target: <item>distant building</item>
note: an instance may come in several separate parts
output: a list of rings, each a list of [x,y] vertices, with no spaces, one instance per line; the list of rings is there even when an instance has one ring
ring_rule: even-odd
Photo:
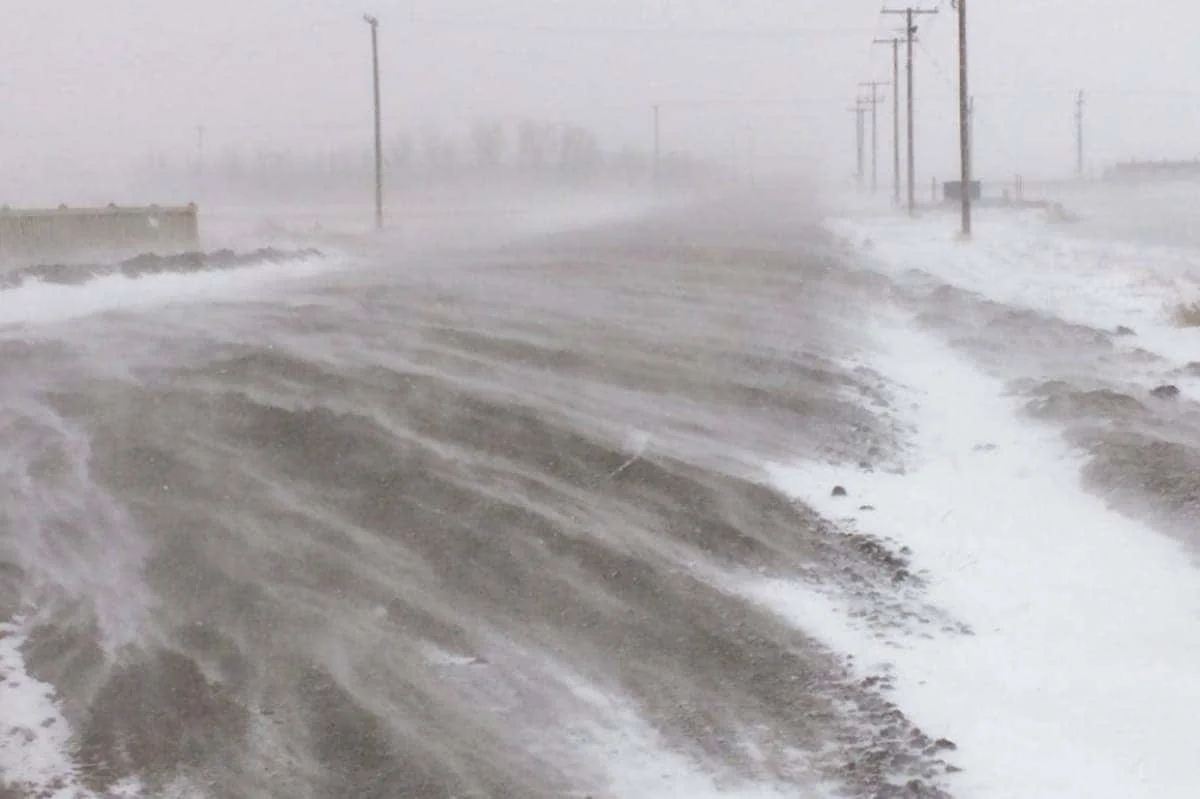
[[[943,202],[957,202],[962,200],[962,181],[946,181],[942,183],[943,191]],[[975,180],[970,182],[970,199],[974,201],[978,201],[982,199],[982,181]]]

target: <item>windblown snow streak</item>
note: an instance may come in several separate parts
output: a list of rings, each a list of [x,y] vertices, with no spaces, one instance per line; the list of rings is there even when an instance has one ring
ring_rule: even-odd
[[[917,585],[899,557],[865,536],[843,533],[760,482],[757,463],[798,453],[849,464],[888,462],[896,433],[877,413],[886,403],[878,375],[845,367],[864,300],[879,287],[846,271],[805,209],[777,203],[710,208],[488,251],[428,258],[287,260],[262,254],[186,263],[124,265],[76,285],[53,285],[53,271],[20,276],[0,296],[0,460],[6,473],[0,510],[0,617],[20,626],[4,662],[54,689],[55,737],[37,730],[29,744],[57,751],[62,786],[77,784],[98,796],[142,790],[148,795],[331,797],[773,795],[843,791],[847,796],[936,796],[943,755],[875,686],[858,684],[843,658],[724,587],[712,574],[749,573],[815,581],[874,605]],[[0,748],[0,771],[18,797],[47,789],[46,774],[20,767],[22,746]]]

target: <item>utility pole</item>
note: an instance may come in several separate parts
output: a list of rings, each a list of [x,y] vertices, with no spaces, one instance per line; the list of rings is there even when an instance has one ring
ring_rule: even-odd
[[[952,0],[952,5],[956,7],[958,12],[959,58],[959,96],[961,183],[960,187],[962,226],[961,233],[964,238],[970,238],[972,225],[971,208],[972,165],[971,160],[972,144],[970,132],[971,122],[970,99],[968,85],[967,12],[967,0]]]
[[[856,115],[856,148],[857,158],[856,179],[858,188],[861,192],[864,187],[865,175],[864,160],[865,121],[866,103],[865,98],[856,98],[855,107],[846,110]]]
[[[895,37],[889,39],[876,39],[875,44],[888,44],[892,47],[893,63],[893,77],[892,81],[893,93],[893,107],[892,111],[893,129],[892,137],[893,151],[893,181],[894,201],[897,206],[901,201],[900,154],[900,134],[899,121],[900,117],[899,50],[902,39]]]
[[[920,9],[910,7],[903,9],[883,9],[883,14],[901,14],[905,16],[907,73],[906,77],[907,109],[907,206],[910,214],[915,213],[915,157],[914,134],[914,70],[913,45],[917,29],[914,23],[914,17],[921,15],[936,14],[937,9]]]
[[[375,161],[375,220],[377,229],[383,229],[383,174],[380,82],[378,48],[378,30],[379,22],[377,18],[371,15],[364,15],[364,19],[371,28],[374,104],[374,139]]]
[[[874,81],[870,82],[861,82],[859,87],[871,87],[871,96],[868,102],[871,109],[871,136],[872,158],[871,162],[872,172],[872,194],[876,193],[878,189],[878,148],[877,125],[877,105],[885,100],[877,95],[879,87],[890,85],[886,82]]]
[[[1077,177],[1081,182],[1084,177],[1084,118],[1085,96],[1084,91],[1079,90],[1076,100],[1076,143]]]
[[[975,97],[970,97],[968,104],[968,112],[969,124],[968,129],[970,145],[971,173],[974,179],[976,175],[974,167],[974,157],[976,150],[975,123]]]

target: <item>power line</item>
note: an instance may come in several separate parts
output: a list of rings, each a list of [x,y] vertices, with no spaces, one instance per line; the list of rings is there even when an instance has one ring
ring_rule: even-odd
[[[580,26],[491,22],[486,21],[419,19],[411,20],[412,25],[433,29],[470,32],[525,33],[574,37],[643,37],[667,39],[746,39],[758,41],[768,39],[792,41],[798,38],[824,38],[857,37],[869,32],[867,28],[703,28],[612,26]]]
[[[942,66],[940,62],[932,52],[920,41],[916,41],[921,50],[930,60],[934,68],[935,73],[945,82],[947,86],[953,89],[955,86],[954,80],[950,77],[948,73]]]
[[[662,103],[663,107],[704,109],[705,108],[740,107],[761,108],[776,107],[785,108],[838,103],[842,102],[841,98],[832,97],[811,97],[770,99],[738,98],[722,99],[669,101]]]
[[[887,0],[882,0],[879,13],[876,17],[876,22],[872,38],[874,40],[881,38],[882,34],[883,21],[885,16]],[[874,48],[869,48],[867,56],[867,62],[864,66],[864,70],[866,74],[873,74]]]
[[[1088,89],[1088,95],[1093,96],[1163,98],[1191,98],[1200,97],[1200,89],[1156,89],[1112,88],[1110,89]],[[1000,98],[1023,97],[1031,94],[1066,95],[1075,96],[1078,92],[1078,88],[1069,86],[1022,86],[1010,88],[998,87],[975,93],[974,96],[985,98]]]

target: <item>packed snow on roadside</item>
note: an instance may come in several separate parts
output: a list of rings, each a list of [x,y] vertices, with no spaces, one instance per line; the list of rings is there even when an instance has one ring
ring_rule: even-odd
[[[968,634],[938,625],[902,625],[892,631],[869,626],[841,597],[799,583],[753,577],[740,579],[734,588],[824,640],[832,649],[851,654],[862,677],[889,675],[897,705],[929,734],[956,742],[955,763],[965,769],[949,785],[962,799],[1024,799],[1042,797],[1182,799],[1195,796],[1200,774],[1191,732],[1200,713],[1200,577],[1180,545],[1109,509],[1080,485],[1081,454],[1070,451],[1053,429],[1026,419],[1001,382],[980,372],[935,335],[921,331],[911,319],[892,318],[873,332],[880,350],[863,361],[896,384],[898,413],[915,431],[906,474],[875,472],[807,462],[773,468],[771,477],[780,488],[849,528],[911,549],[912,569],[927,582],[927,600],[970,630]],[[848,497],[831,497],[833,485],[846,486]]]
[[[944,283],[1004,304],[1030,309],[1071,322],[1113,332],[1124,326],[1137,335],[1117,338],[1118,348],[1147,350],[1180,367],[1200,359],[1200,328],[1180,327],[1174,318],[1177,307],[1200,302],[1200,251],[1184,247],[1085,236],[1068,225],[1051,224],[1037,212],[998,212],[978,214],[971,242],[960,242],[956,236],[958,216],[938,212],[915,219],[896,214],[851,216],[828,220],[826,227],[864,256],[872,267],[896,277],[917,269]]]

